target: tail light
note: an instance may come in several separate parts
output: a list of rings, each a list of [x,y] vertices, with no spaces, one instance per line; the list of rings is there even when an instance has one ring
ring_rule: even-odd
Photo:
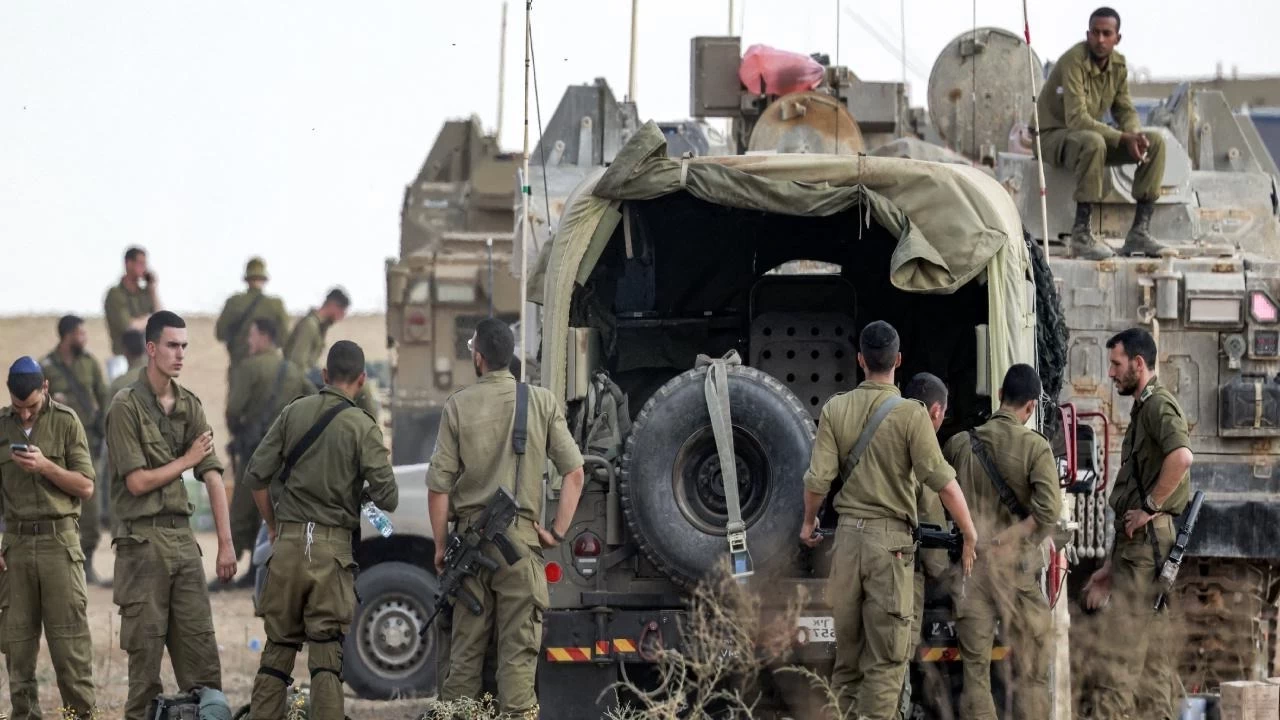
[[[598,536],[590,532],[585,532],[576,537],[572,546],[573,561],[575,570],[585,578],[593,577],[598,568],[598,559],[602,551],[602,544]]]
[[[555,584],[559,582],[563,577],[563,571],[561,566],[557,563],[553,561],[547,563],[545,566],[545,576],[548,583]]]
[[[1250,295],[1250,314],[1253,320],[1260,323],[1274,323],[1280,320],[1280,309],[1264,291],[1253,291]]]

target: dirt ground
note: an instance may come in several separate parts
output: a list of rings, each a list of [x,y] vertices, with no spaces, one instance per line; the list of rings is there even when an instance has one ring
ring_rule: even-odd
[[[211,601],[222,664],[224,690],[235,707],[247,703],[257,668],[259,652],[250,650],[250,642],[265,643],[262,621],[254,616],[249,591],[213,593]],[[180,382],[200,396],[214,430],[216,449],[225,462],[225,413],[227,357],[225,348],[214,339],[214,316],[187,316],[190,349]],[[127,691],[127,656],[119,647],[119,621],[109,588],[89,588],[89,617],[95,652],[95,676],[99,706],[104,718],[120,717]],[[56,317],[42,316],[0,317],[0,359],[5,367],[20,355],[44,356],[56,345]],[[353,315],[330,330],[327,340],[351,339],[361,345],[370,361],[386,360],[384,316],[380,315]],[[375,702],[355,700],[349,696],[346,713],[353,719],[395,720],[416,718],[423,701]],[[59,698],[46,648],[42,648],[38,669],[42,703],[46,717],[58,717]],[[86,318],[90,352],[104,361],[110,350],[103,318]],[[111,577],[114,557],[104,536],[103,545],[93,560],[100,577]],[[200,536],[205,547],[206,576],[213,578],[216,541],[211,534]],[[0,713],[9,711],[7,673],[0,675]],[[164,679],[167,692],[174,691],[174,679],[166,661]],[[301,680],[306,677],[305,658],[300,655],[295,676]]]

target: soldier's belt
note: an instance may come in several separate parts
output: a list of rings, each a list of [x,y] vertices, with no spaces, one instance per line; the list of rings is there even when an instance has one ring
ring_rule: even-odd
[[[57,533],[78,529],[78,521],[72,517],[65,517],[54,520],[22,521],[6,523],[14,534],[26,536],[53,535]]]
[[[910,533],[912,529],[908,523],[902,520],[893,518],[857,518],[845,515],[840,515],[837,526],[851,528],[859,530],[884,530]]]
[[[351,529],[310,523],[284,522],[277,522],[277,532],[279,537],[306,537],[308,533],[308,525],[312,526],[310,533],[312,538],[323,538],[336,540],[349,543],[351,539],[352,533]]]
[[[123,521],[123,523],[132,533],[132,528],[145,527],[172,528],[190,528],[190,516],[186,515],[172,514],[160,514],[152,516]]]

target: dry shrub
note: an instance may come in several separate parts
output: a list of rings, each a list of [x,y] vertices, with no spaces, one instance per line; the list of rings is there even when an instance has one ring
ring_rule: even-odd
[[[608,712],[607,720],[743,720],[760,717],[756,709],[761,697],[755,681],[764,672],[794,672],[811,681],[827,698],[835,699],[826,679],[803,667],[788,663],[796,641],[797,621],[808,599],[803,588],[797,585],[795,594],[783,603],[772,602],[766,606],[752,587],[733,580],[725,571],[696,588],[689,600],[689,610],[681,629],[682,647],[657,649],[655,663],[660,679],[659,687],[647,692],[624,676],[613,689],[637,698],[635,702]]]

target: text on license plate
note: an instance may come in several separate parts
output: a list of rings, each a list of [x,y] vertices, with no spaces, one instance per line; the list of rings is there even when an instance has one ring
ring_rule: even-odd
[[[799,641],[803,643],[830,643],[836,641],[833,619],[830,615],[819,617],[799,617],[797,624],[797,633]]]

